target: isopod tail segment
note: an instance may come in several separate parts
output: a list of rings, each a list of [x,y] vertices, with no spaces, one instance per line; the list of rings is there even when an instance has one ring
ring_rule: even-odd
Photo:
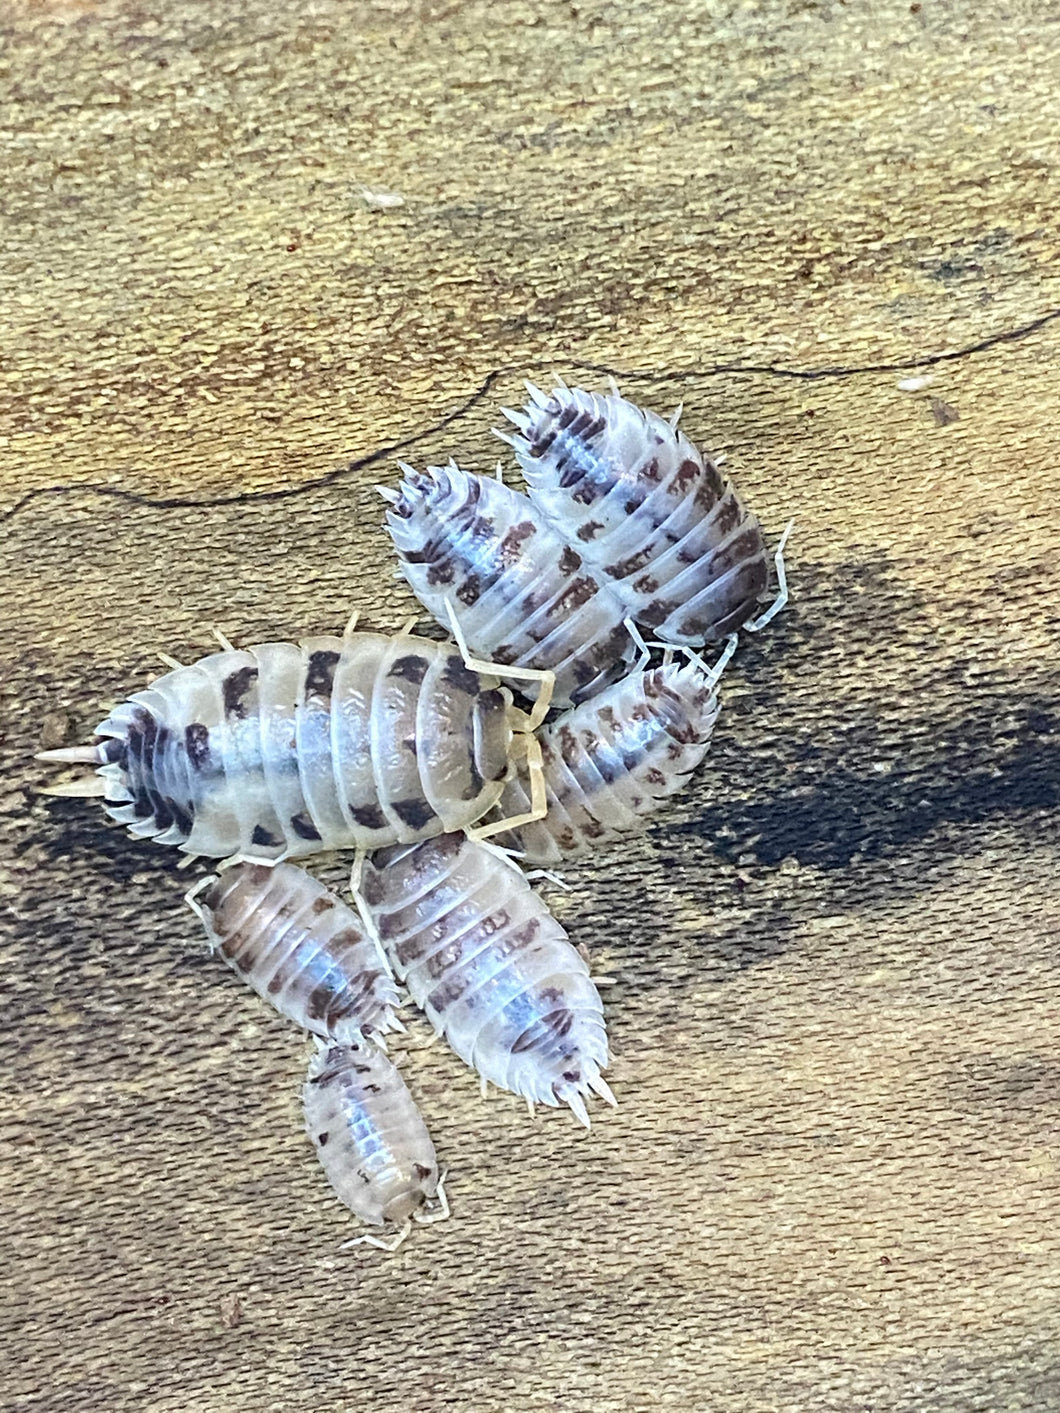
[[[90,745],[62,748],[36,753],[33,759],[53,764],[81,764],[99,767],[107,765],[113,758],[109,748],[115,743],[104,741],[96,745]],[[95,774],[39,788],[38,793],[55,797],[78,798],[105,798],[108,782]]]
[[[777,593],[771,605],[758,617],[746,622],[742,625],[747,631],[756,632],[764,628],[781,612],[788,602],[789,597],[784,557],[784,548],[796,522],[793,518],[786,527],[781,537],[774,559],[774,563],[778,586]]]
[[[341,1243],[339,1250],[346,1250],[358,1245],[367,1245],[388,1253],[396,1252],[403,1244],[410,1234],[414,1223],[418,1225],[431,1225],[448,1219],[452,1215],[444,1185],[449,1173],[446,1169],[438,1179],[434,1196],[434,1205],[421,1208],[402,1224],[394,1234],[388,1238],[366,1233]]]

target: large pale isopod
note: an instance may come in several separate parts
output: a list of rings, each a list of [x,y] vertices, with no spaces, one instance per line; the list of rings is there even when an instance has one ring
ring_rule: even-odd
[[[39,759],[97,765],[97,777],[54,787],[55,794],[102,795],[108,813],[137,834],[200,855],[276,859],[350,846],[367,849],[470,827],[499,799],[514,737],[533,730],[547,706],[548,679],[530,716],[514,707],[499,679],[471,669],[457,652],[443,643],[411,636],[352,633],[344,637],[318,637],[298,644],[278,642],[213,654],[189,666],[178,666],[123,703],[98,727],[99,745],[44,752]]]
[[[712,460],[703,456],[675,425],[613,393],[606,396],[560,385],[548,396],[529,384],[531,397],[523,412],[507,412],[519,435],[501,434],[514,448],[532,499],[546,518],[614,588],[631,616],[665,641],[693,646],[725,638],[752,618],[769,582],[769,559],[759,526]],[[768,616],[780,609],[785,595],[782,557],[776,560],[781,591]],[[766,614],[754,626],[765,626]]]
[[[568,1104],[582,1123],[589,1124],[585,1099],[592,1090],[611,1101],[611,1093],[601,1074],[609,1058],[602,1004],[585,962],[521,873],[492,848],[451,833],[421,845],[397,846],[375,855],[363,872],[362,895],[395,971],[435,1029],[484,1080],[545,1105]]]

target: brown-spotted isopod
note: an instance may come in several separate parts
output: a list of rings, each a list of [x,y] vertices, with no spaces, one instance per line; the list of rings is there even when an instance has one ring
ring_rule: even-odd
[[[417,846],[396,846],[375,855],[363,870],[362,897],[397,975],[437,1032],[444,1035],[455,1052],[486,1080],[537,1103],[569,1105],[580,1122],[589,1123],[585,1100],[591,1090],[614,1102],[601,1072],[608,1064],[608,1047],[601,1001],[584,960],[521,873],[496,850],[451,833]]]
[[[436,1152],[425,1123],[395,1064],[369,1043],[323,1044],[310,1062],[303,1098],[307,1132],[335,1194],[365,1223],[377,1226],[391,1224],[400,1228],[394,1239],[358,1238],[391,1250],[406,1236],[411,1220],[440,1220],[449,1214],[441,1189]],[[435,1197],[441,1202],[437,1209],[426,1208]]]
[[[98,728],[99,745],[45,752],[37,759],[98,765],[97,777],[52,788],[53,794],[102,795],[107,812],[131,831],[198,855],[275,859],[352,846],[365,850],[469,827],[498,800],[515,735],[532,732],[547,705],[548,680],[531,715],[517,709],[499,679],[471,669],[455,649],[431,639],[357,632],[294,643],[276,642],[216,653],[188,666],[178,666],[116,708]]]
[[[632,617],[669,643],[697,645],[725,638],[752,618],[769,581],[769,559],[759,526],[712,460],[703,456],[675,425],[617,395],[597,394],[560,385],[549,396],[528,384],[531,398],[522,412],[505,411],[519,435],[499,434],[513,446],[533,500],[548,521],[617,592]],[[778,612],[785,595],[782,557],[777,559],[780,595],[767,614]],[[765,626],[766,614],[753,626]]]
[[[264,999],[300,1027],[320,1037],[353,1042],[365,1034],[386,1032],[393,1024],[399,995],[384,957],[356,913],[298,865],[240,863],[206,878],[187,897],[202,921],[210,941],[228,964]]]
[[[683,786],[705,756],[720,707],[714,687],[719,668],[707,673],[696,661],[686,665],[674,663],[627,676],[587,702],[557,718],[537,734],[542,753],[548,808],[545,818],[496,835],[496,843],[518,851],[527,863],[547,866],[595,849],[601,844],[645,825],[644,817]],[[509,780],[497,809],[499,817],[519,812],[528,798],[528,784],[517,775]]]
[[[471,474],[452,463],[418,472],[403,463],[404,479],[398,492],[379,487],[391,506],[387,514],[388,527],[406,579],[422,604],[448,629],[450,607],[471,650],[492,661],[555,671],[554,705],[567,705],[588,696],[612,679],[634,653],[634,643],[624,622],[629,613],[613,590],[583,563],[583,556],[549,526],[527,497],[493,479]]]

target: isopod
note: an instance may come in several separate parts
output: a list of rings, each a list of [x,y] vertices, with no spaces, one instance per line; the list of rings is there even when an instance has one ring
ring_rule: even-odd
[[[557,718],[539,732],[548,807],[545,817],[496,836],[497,844],[517,850],[528,864],[549,865],[583,854],[620,835],[643,826],[645,817],[683,786],[705,756],[720,707],[714,687],[720,669],[707,673],[696,661],[685,665],[674,663],[627,676],[597,696]],[[517,813],[528,799],[527,784],[516,775],[507,783],[497,810],[498,818]]]
[[[589,1125],[585,1097],[592,1091],[614,1102],[601,1071],[608,1065],[608,1046],[601,1002],[585,962],[518,869],[492,848],[450,833],[416,846],[396,846],[375,855],[363,870],[362,895],[395,972],[438,1033],[444,1035],[455,1052],[488,1082],[545,1105],[568,1104],[580,1122]]]
[[[612,584],[632,617],[668,643],[698,645],[727,637],[752,617],[769,581],[769,562],[761,530],[714,462],[702,455],[675,425],[613,393],[606,396],[560,385],[549,396],[529,384],[530,400],[522,412],[504,411],[520,434],[498,433],[513,446],[533,500],[549,523],[575,545],[585,561]],[[784,598],[783,560],[776,560],[781,591],[768,616],[780,610]],[[754,626],[765,626],[765,614]]]
[[[391,1028],[398,1003],[397,988],[374,937],[368,935],[356,913],[300,867],[291,863],[265,864],[240,863],[206,878],[187,897],[202,921],[210,941],[229,965],[262,997],[298,1026],[320,1037],[351,1042],[370,1032],[381,1033]]]
[[[335,1194],[365,1223],[376,1226],[392,1224],[401,1228],[393,1241],[381,1241],[373,1237],[359,1238],[392,1250],[407,1233],[411,1220],[440,1220],[449,1213],[440,1189],[440,1175],[435,1148],[423,1119],[396,1066],[370,1043],[323,1044],[310,1061],[303,1099],[307,1132]],[[428,1211],[425,1205],[439,1197],[440,1209]]]
[[[102,795],[107,812],[137,836],[150,837],[193,854],[216,857],[237,854],[263,860],[296,856],[347,846],[370,849],[397,841],[409,842],[470,826],[500,798],[514,736],[533,731],[548,705],[547,679],[530,716],[512,705],[511,693],[495,678],[472,670],[452,647],[428,639],[353,632],[343,638],[320,636],[298,644],[277,642],[212,654],[189,666],[178,666],[116,708],[95,733],[105,739],[98,745],[44,752],[37,759],[96,764],[98,776],[52,788],[53,794]]]
[[[495,479],[470,474],[451,462],[447,467],[428,467],[423,474],[402,463],[404,478],[398,491],[378,488],[391,504],[386,520],[404,575],[420,602],[447,628],[450,605],[468,645],[475,653],[494,662],[555,670],[554,705],[567,705],[591,694],[612,678],[633,655],[634,643],[623,622],[629,614],[616,594],[584,564],[582,555],[551,529],[529,499]]]

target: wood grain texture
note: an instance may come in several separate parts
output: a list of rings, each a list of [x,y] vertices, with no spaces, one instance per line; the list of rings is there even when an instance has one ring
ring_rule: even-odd
[[[758,3],[203,3],[36,3],[4,10],[0,535],[3,606],[4,1038],[0,1340],[5,1410],[178,1413],[694,1409],[720,1413],[1060,1409],[1058,720],[1060,248],[1057,243],[1060,16],[1053,5]],[[793,514],[791,608],[735,659],[708,765],[648,836],[575,869],[554,908],[606,973],[618,1108],[581,1135],[568,1117],[480,1099],[472,1076],[415,1030],[403,1063],[449,1171],[454,1220],[418,1234],[395,1256],[336,1249],[351,1232],[298,1128],[304,1042],[204,951],[172,855],[107,827],[96,805],[44,801],[33,750],[85,738],[107,704],[158,673],[158,651],[201,655],[212,623],[244,642],[340,628],[352,604],[385,629],[411,612],[393,572],[373,482],[392,479],[395,448],[418,464],[452,455],[483,471],[497,459],[496,408],[553,371],[598,385],[614,370],[629,395],[663,411],[683,399],[688,434],[719,453],[773,536]],[[374,208],[360,189],[399,193],[403,205]]]

